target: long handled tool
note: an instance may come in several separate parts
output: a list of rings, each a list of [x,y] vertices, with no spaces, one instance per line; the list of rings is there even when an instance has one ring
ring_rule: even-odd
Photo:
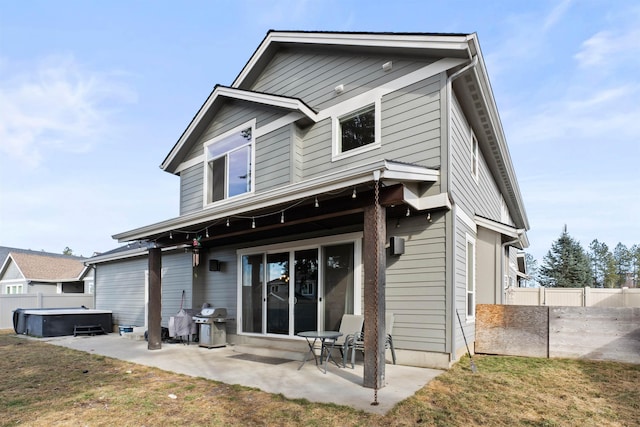
[[[475,374],[478,370],[475,364],[472,356],[470,352],[466,337],[463,326],[462,325],[458,310],[456,308],[456,312],[457,316],[463,336],[466,347],[468,353],[470,358],[470,362],[471,370]]]

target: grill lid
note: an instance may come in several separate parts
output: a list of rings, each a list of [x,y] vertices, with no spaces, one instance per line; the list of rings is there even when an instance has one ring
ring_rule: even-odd
[[[226,308],[216,308],[208,307],[202,309],[200,314],[198,315],[201,317],[208,317],[223,318],[227,317],[227,312]]]

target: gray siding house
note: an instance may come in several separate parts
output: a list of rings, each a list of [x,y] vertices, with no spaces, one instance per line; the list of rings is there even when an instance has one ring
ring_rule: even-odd
[[[160,166],[180,179],[180,216],[114,235],[119,242],[145,242],[132,250],[90,259],[96,270],[96,309],[111,309],[116,322],[141,326],[150,322],[149,292],[161,282],[161,324],[179,309],[182,291],[186,291],[188,308],[197,309],[204,303],[227,308],[231,319],[227,324],[228,341],[247,350],[253,347],[304,351],[306,342],[295,334],[305,330],[336,330],[344,313],[365,314],[365,334],[384,329],[384,312],[394,313],[393,337],[399,364],[447,368],[466,352],[457,314],[461,317],[465,334],[473,345],[476,303],[504,303],[506,286],[517,282],[516,251],[527,247],[528,221],[476,34],[300,32],[270,31],[230,86],[216,86]]]
[[[0,294],[35,294],[40,293],[47,294],[92,293],[94,283],[93,270],[85,266],[83,262],[85,258],[44,252],[5,247],[0,247]]]

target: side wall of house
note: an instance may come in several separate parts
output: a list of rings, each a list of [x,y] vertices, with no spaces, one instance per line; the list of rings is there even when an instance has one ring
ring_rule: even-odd
[[[340,54],[333,50],[304,48],[306,49],[290,49],[277,53],[258,78],[249,89],[257,91],[302,99],[314,109],[321,110],[363,93],[373,87],[379,86],[433,62],[434,58],[412,58],[395,55],[371,55],[364,52],[360,55]],[[382,64],[392,60],[393,68],[388,72],[382,71]],[[340,84],[344,85],[344,92],[337,96],[333,89]]]
[[[187,159],[199,158],[203,161],[180,172],[180,215],[198,211],[203,209],[204,188],[204,164],[206,160],[204,154],[204,145],[207,141],[248,122],[255,118],[257,129],[284,115],[281,110],[258,107],[254,104],[234,102],[230,102],[221,108],[217,116],[188,154]],[[259,137],[255,138],[255,155],[256,159],[255,182],[255,189],[256,193],[282,186],[290,183],[290,173],[291,129],[289,125]]]
[[[444,353],[446,349],[446,307],[447,301],[444,284],[446,277],[445,242],[445,222],[444,213],[437,213],[432,215],[430,224],[423,215],[392,220],[387,223],[388,237],[397,236],[405,239],[405,253],[398,256],[391,256],[387,251],[386,290],[386,310],[394,313],[395,317],[393,332],[394,346],[398,349]]]
[[[472,175],[471,135],[472,131],[456,98],[452,95],[451,118],[452,166],[452,178],[451,187],[454,200],[470,218],[477,215],[500,222],[502,215],[501,195],[494,179],[485,162],[483,153],[478,152],[478,180]]]
[[[468,343],[474,342],[475,330],[475,321],[467,317],[467,243],[470,238],[475,244],[475,252],[478,253],[478,240],[475,231],[457,217],[456,219],[455,250],[455,310],[458,313],[452,313],[452,321],[454,322],[455,336],[455,342],[453,348],[454,359],[458,358],[461,352],[466,351],[465,347],[464,336],[466,335]],[[476,299],[477,297],[477,276],[476,278]],[[460,329],[460,323],[462,323],[463,333]],[[461,321],[458,321],[459,314]],[[476,259],[476,269],[478,264]]]
[[[5,280],[9,280],[24,279],[23,275],[22,274],[13,259],[10,259],[9,263],[5,270],[5,272],[0,279]]]
[[[477,244],[476,248],[477,270],[476,283],[477,293],[476,304],[502,304],[501,299],[499,286],[501,273],[501,235],[494,231],[482,227],[478,227],[477,234]]]
[[[115,325],[128,325],[141,326],[145,325],[145,316],[146,295],[145,291],[148,262],[146,255],[141,257],[125,259],[117,261],[97,264],[95,274],[95,309],[112,310],[112,320]]]
[[[330,117],[321,121],[305,130],[302,160],[304,165],[303,178],[308,179],[320,177],[331,171],[344,170],[362,164],[382,159],[391,160],[435,168],[440,166],[440,97],[441,81],[438,75],[383,96],[381,102],[381,147],[361,154],[334,161],[332,161],[332,125]],[[439,192],[439,185],[432,186],[432,191]]]
[[[0,293],[3,294],[7,293],[7,286],[22,286],[22,293],[29,293],[29,287],[26,279],[25,279],[13,260],[11,259],[5,269],[4,274],[0,278]]]
[[[192,265],[192,253],[181,250],[162,254],[162,274],[161,278],[162,292],[162,298],[161,323],[163,327],[168,327],[169,318],[178,314],[181,307],[185,309],[198,309],[201,307],[192,307],[193,296],[192,283],[193,270]],[[184,301],[182,301],[182,294],[184,290]]]
[[[113,324],[118,325],[125,325],[142,326],[146,325],[145,311],[148,295],[146,289],[148,281],[148,258],[145,254],[137,257],[97,264],[95,276],[95,303],[97,309],[111,310],[113,314]],[[192,308],[192,281],[191,254],[178,251],[171,253],[162,253],[162,312],[162,326],[167,327],[169,318],[179,312],[181,303],[182,290],[186,290],[184,308]]]

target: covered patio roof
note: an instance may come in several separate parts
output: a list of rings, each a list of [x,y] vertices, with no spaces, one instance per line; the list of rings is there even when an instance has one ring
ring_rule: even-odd
[[[420,209],[411,193],[402,191],[391,194],[389,188],[402,183],[435,183],[441,174],[438,170],[386,160],[382,160],[340,171],[305,181],[284,186],[270,191],[227,200],[209,208],[129,231],[117,234],[112,237],[121,242],[144,240],[156,242],[160,246],[176,245],[181,241],[185,243],[199,235],[202,243],[224,238],[227,244],[251,230],[252,239],[256,238],[255,233],[261,233],[267,238],[278,229],[289,226],[288,233],[311,231],[321,228],[335,229],[361,223],[363,207],[371,203],[372,197],[365,198],[365,194],[371,190],[375,176],[379,176],[389,198],[388,205],[407,203],[416,210]],[[357,198],[352,198],[355,190]]]

